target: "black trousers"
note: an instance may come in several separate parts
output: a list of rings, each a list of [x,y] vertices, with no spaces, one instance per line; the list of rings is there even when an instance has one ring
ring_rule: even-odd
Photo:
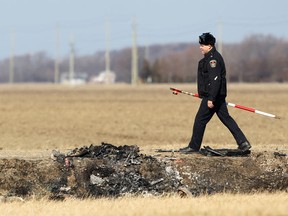
[[[206,125],[210,120],[213,116],[216,113],[218,117],[221,121],[229,130],[233,136],[236,141],[238,145],[246,141],[248,141],[243,133],[235,121],[230,115],[228,111],[226,103],[225,98],[221,98],[217,100],[214,102],[214,106],[211,110],[207,105],[207,98],[203,98],[200,105],[199,109],[196,115],[193,128],[191,142],[190,140],[189,147],[190,147],[198,151],[201,147],[202,142],[206,126]]]

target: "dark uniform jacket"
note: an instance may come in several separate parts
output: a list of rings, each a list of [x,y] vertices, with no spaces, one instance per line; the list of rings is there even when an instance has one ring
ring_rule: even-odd
[[[198,74],[197,78],[198,90],[199,97],[202,98],[204,97],[214,102],[218,99],[221,98],[225,98],[227,94],[226,77],[226,73],[225,64],[223,59],[221,55],[216,49],[214,46],[209,52],[204,55],[204,58],[199,61],[198,66]]]

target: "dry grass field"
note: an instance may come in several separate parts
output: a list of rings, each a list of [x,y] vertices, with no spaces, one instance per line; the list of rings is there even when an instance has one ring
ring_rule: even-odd
[[[163,85],[145,85],[137,86],[120,85],[80,86],[38,85],[0,85],[0,156],[47,156],[53,149],[66,150],[92,144],[99,144],[104,141],[116,145],[138,145],[143,153],[152,154],[156,148],[177,148],[186,146],[190,139],[194,117],[199,105],[199,99],[184,95],[175,96],[169,91],[170,86],[192,92],[196,91],[196,84],[168,84]],[[76,200],[68,200],[64,202],[50,202],[46,200],[38,201],[33,200],[23,203],[0,204],[0,215],[96,215],[169,215],[288,215],[287,200],[287,193],[263,194],[241,195],[221,194],[205,197],[181,199],[177,197],[128,197],[122,199]],[[228,107],[229,111],[251,142],[253,151],[270,151],[279,150],[288,151],[288,84],[229,84],[227,101],[251,107],[281,116],[279,120]],[[236,147],[233,137],[215,116],[208,125],[204,139],[204,144],[213,147],[219,147],[232,148]]]
[[[27,216],[53,216],[57,215],[66,216],[89,216],[93,215],[122,216],[133,216],[137,215],[142,216],[163,215],[168,216],[182,215],[189,216],[200,216],[204,215],[219,216],[241,216],[245,215],[258,216],[286,216],[288,211],[288,201],[287,194],[281,193],[277,194],[264,194],[242,195],[221,194],[210,196],[204,196],[196,198],[180,198],[176,196],[164,197],[126,197],[117,199],[77,200],[73,199],[62,202],[56,202],[44,200],[40,201],[30,201],[23,203],[18,203],[0,204],[1,215],[7,215],[12,216],[16,215]]]
[[[176,148],[187,145],[191,136],[191,131],[195,115],[199,105],[199,99],[184,95],[174,96],[169,89],[170,85],[191,92],[195,92],[196,88],[195,84],[184,85],[173,84],[169,85],[151,85],[134,87],[126,85],[104,86],[78,86],[74,87],[66,86],[40,85],[0,85],[0,129],[1,133],[0,140],[0,148],[4,150],[50,150],[54,148],[65,149],[73,148],[85,145],[98,144],[104,141],[117,145],[136,144],[145,150],[162,147]],[[288,84],[245,84],[241,85],[231,84],[229,88],[227,101],[253,107],[259,110],[278,115],[283,119],[279,120],[229,107],[230,114],[233,116],[252,144],[254,150],[266,150],[287,147],[288,143]],[[208,125],[203,142],[212,147],[235,147],[235,143],[231,135],[215,116]]]

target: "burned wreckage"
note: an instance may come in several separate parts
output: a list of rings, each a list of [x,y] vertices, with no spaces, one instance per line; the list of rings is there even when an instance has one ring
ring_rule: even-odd
[[[173,152],[167,151],[156,150],[159,154],[152,156],[141,154],[138,146],[128,146],[126,145],[118,147],[108,143],[102,143],[102,145],[77,148],[65,154],[56,151],[52,154],[54,159],[59,163],[63,165],[63,171],[68,175],[64,185],[55,184],[54,194],[67,194],[79,196],[108,197],[115,197],[128,194],[143,195],[161,195],[167,193],[177,193],[181,196],[197,196],[203,194],[211,194],[219,192],[248,192],[260,190],[266,190],[270,191],[279,190],[287,190],[288,186],[287,169],[287,157],[273,155],[271,159],[264,154],[256,154],[257,160],[250,156],[250,151],[244,152],[240,152],[236,150],[222,149],[213,149],[207,146],[200,150],[200,154],[183,156]],[[278,161],[276,167],[262,167],[269,160],[274,160]],[[260,162],[262,157],[264,161]]]
[[[270,192],[281,191],[288,192],[288,159],[287,154],[280,152],[251,152],[241,153],[235,150],[223,149],[218,150],[206,147],[198,154],[180,154],[176,151],[159,149],[151,156],[142,153],[137,145],[127,146],[129,145],[117,146],[107,143],[96,145],[84,146],[80,148],[76,148],[65,153],[55,150],[51,154],[51,158],[24,159],[18,158],[0,158],[0,194],[6,198],[13,196],[24,198],[32,197],[48,197],[54,200],[62,200],[68,197],[81,198],[92,197],[96,198],[103,197],[119,197],[127,195],[150,195],[154,196],[172,194],[183,196],[198,196],[204,194],[210,194],[226,192],[233,193]]]
[[[179,187],[181,178],[177,170],[167,163],[162,163],[157,159],[153,157],[140,154],[138,146],[128,146],[126,145],[117,147],[108,143],[102,143],[102,145],[77,148],[64,155],[54,150],[52,153],[52,158],[61,164],[64,164],[63,168],[67,175],[67,179],[74,178],[71,185],[71,179],[66,181],[65,187],[55,184],[55,192],[62,193],[64,192],[78,196],[85,196],[102,197],[111,196],[115,197],[127,194],[148,194],[159,195]]]

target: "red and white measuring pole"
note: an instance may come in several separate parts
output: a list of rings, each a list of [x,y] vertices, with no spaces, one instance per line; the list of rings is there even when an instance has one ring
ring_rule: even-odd
[[[255,113],[269,117],[279,119],[281,118],[277,116],[273,114],[272,114],[257,110],[253,108],[248,107],[240,105],[227,102],[226,101],[226,105],[229,106],[240,109],[251,112]],[[170,89],[174,95],[178,95],[180,93],[189,95],[194,97],[198,97],[199,99],[199,94],[187,92],[179,89],[173,88],[171,87]]]

